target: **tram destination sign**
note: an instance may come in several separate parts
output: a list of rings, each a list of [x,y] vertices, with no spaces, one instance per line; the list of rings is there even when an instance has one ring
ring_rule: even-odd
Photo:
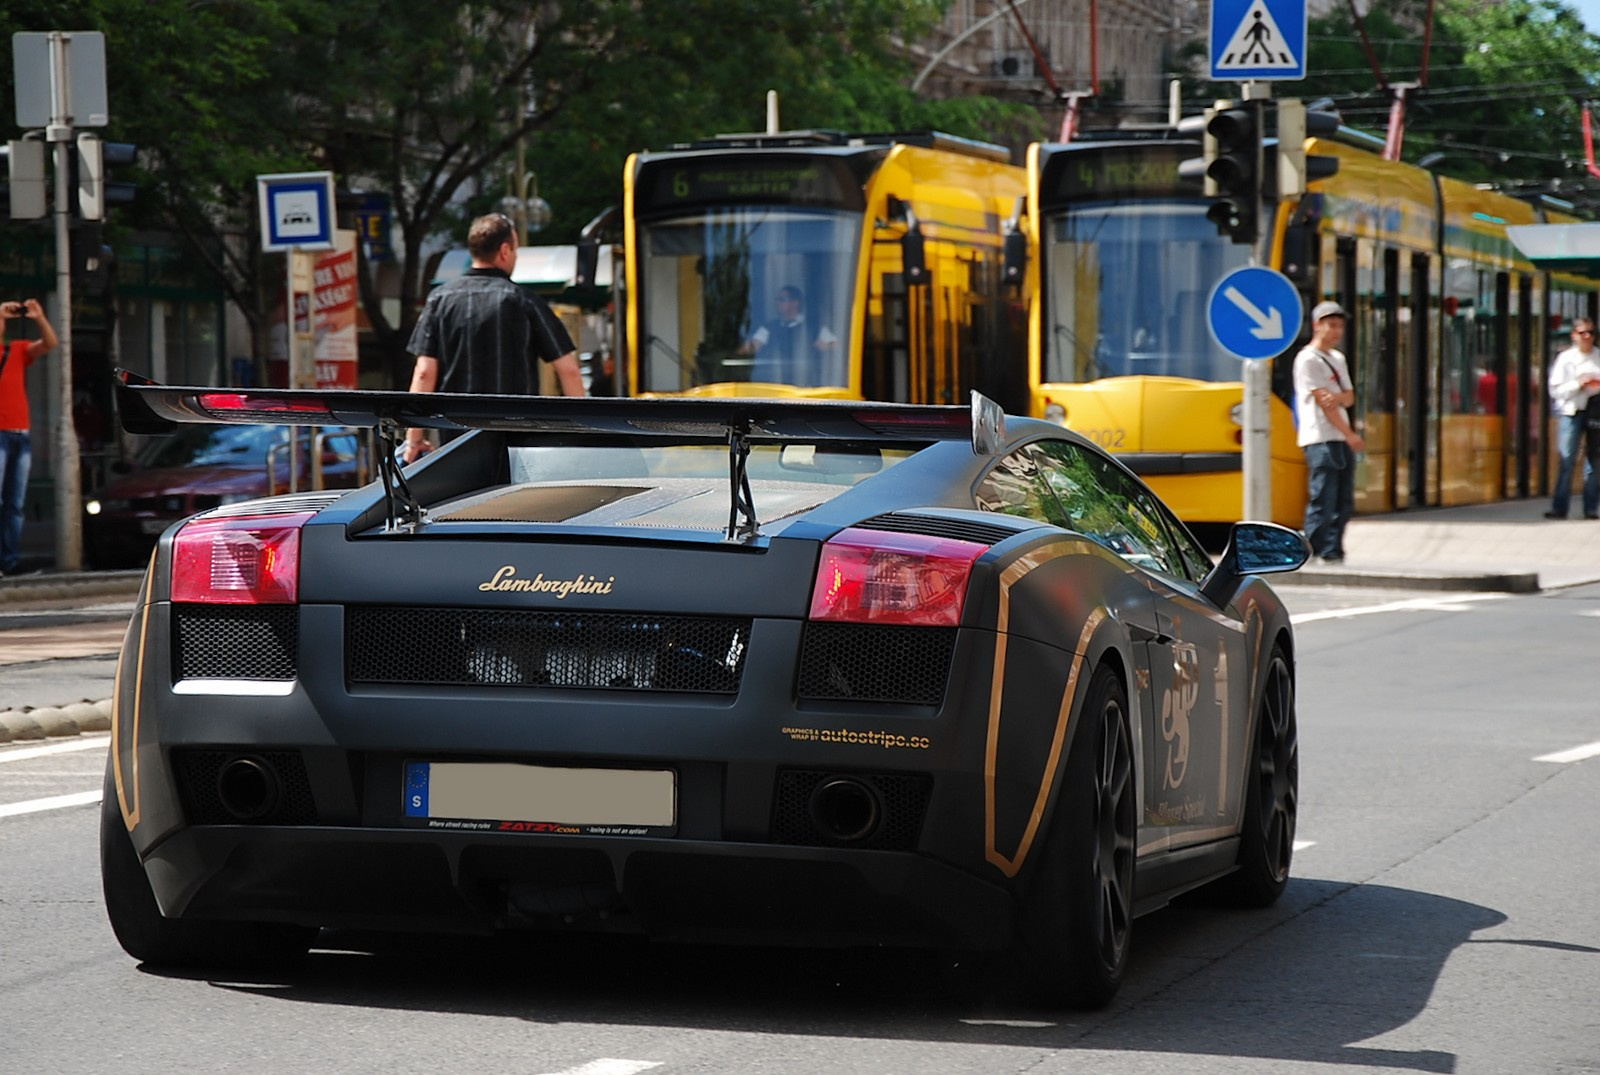
[[[1192,182],[1186,184],[1179,177],[1179,162],[1195,153],[1193,145],[1147,143],[1132,145],[1097,146],[1093,143],[1053,152],[1044,164],[1041,188],[1044,207],[1089,200],[1097,201],[1146,197],[1169,197],[1198,194],[1198,187]]]
[[[642,210],[659,211],[693,206],[738,203],[796,204],[861,209],[864,197],[844,161],[836,158],[794,155],[753,156],[748,154],[720,154],[713,156],[668,158],[642,161],[635,193]]]

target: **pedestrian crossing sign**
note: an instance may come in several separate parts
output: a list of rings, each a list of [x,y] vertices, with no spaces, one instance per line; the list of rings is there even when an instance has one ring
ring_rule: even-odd
[[[1303,80],[1306,72],[1307,0],[1213,0],[1211,7],[1210,36],[1210,78],[1215,81]]]

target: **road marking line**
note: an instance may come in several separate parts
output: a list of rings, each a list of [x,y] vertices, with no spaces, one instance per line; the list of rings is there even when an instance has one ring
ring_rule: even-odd
[[[9,751],[0,751],[0,763],[17,761],[63,753],[107,747],[110,739],[109,735],[99,735],[86,738],[80,738],[42,746],[32,747]]]
[[[1533,761],[1560,764],[1576,762],[1600,755],[1600,740],[1567,750],[1535,757]]]
[[[1291,621],[1296,624],[1398,611],[1470,611],[1466,604],[1471,602],[1501,600],[1510,595],[1498,593],[1483,593],[1462,595],[1450,598],[1416,598],[1371,605],[1328,610],[1291,616]]]
[[[665,1062],[602,1058],[576,1067],[553,1073],[548,1075],[632,1075],[661,1065]]]
[[[12,804],[0,805],[0,818],[22,815],[50,810],[98,803],[103,795],[100,790],[51,797]]]
[[[975,1026],[997,1026],[1028,1029],[1036,1029],[1053,1028],[1059,1024],[1052,1022],[1016,1019],[1010,1019],[994,1018],[990,1019],[976,1018],[963,1018],[959,1021],[965,1024]]]
[[[1316,845],[1317,841],[1310,841],[1296,840],[1293,844],[1293,851],[1299,851]]]

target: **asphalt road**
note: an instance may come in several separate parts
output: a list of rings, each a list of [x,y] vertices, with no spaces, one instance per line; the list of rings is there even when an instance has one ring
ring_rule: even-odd
[[[1129,980],[1111,1009],[1089,1014],[1032,1010],[921,955],[656,947],[626,943],[394,939],[330,935],[304,968],[280,978],[221,981],[142,970],[115,945],[99,902],[95,837],[104,736],[0,747],[0,1072],[211,1071],[338,1072],[485,1071],[612,1075],[646,1072],[1186,1073],[1287,1072],[1600,1073],[1600,846],[1592,820],[1600,794],[1600,711],[1593,685],[1600,658],[1600,586],[1529,596],[1381,593],[1284,587],[1297,621],[1303,795],[1295,876],[1282,902],[1265,912],[1225,912],[1187,901],[1137,922]],[[0,666],[0,689],[22,668],[47,690],[55,681],[49,659]]]

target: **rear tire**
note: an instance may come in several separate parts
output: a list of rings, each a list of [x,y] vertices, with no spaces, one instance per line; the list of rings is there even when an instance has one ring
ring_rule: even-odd
[[[276,966],[291,964],[304,956],[317,935],[316,929],[276,923],[252,923],[173,919],[162,915],[120,813],[113,774],[108,764],[103,793],[100,826],[100,852],[103,895],[110,924],[122,948],[137,960],[158,967],[204,969]]]
[[[1094,674],[1064,770],[1055,813],[1041,843],[1039,868],[1023,899],[1012,960],[1021,967],[1026,985],[1038,1000],[1053,1007],[1098,1008],[1110,1002],[1120,986],[1127,961],[1131,934],[1137,820],[1135,777],[1129,729],[1126,689],[1113,669],[1102,665]]]
[[[1298,743],[1293,680],[1283,650],[1274,646],[1264,677],[1262,696],[1257,715],[1257,731],[1247,786],[1237,870],[1217,883],[1214,891],[1226,902],[1237,907],[1256,908],[1268,906],[1281,896],[1289,877],[1297,819],[1298,791]]]

